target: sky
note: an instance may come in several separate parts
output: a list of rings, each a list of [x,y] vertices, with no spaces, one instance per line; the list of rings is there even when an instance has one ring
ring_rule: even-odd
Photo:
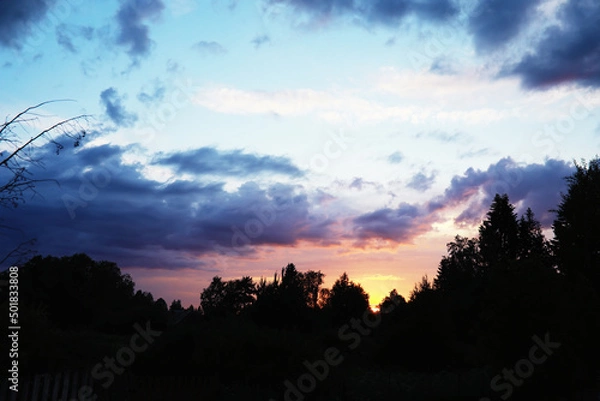
[[[12,134],[21,141],[61,120],[83,115],[87,134],[78,148],[57,132],[51,138],[66,145],[58,155],[51,141],[37,141],[33,153],[42,163],[29,168],[35,178],[56,180],[41,183],[16,209],[2,209],[2,249],[7,250],[26,239],[37,238],[35,249],[41,255],[63,256],[83,252],[98,260],[114,261],[136,281],[136,287],[171,302],[174,298],[197,307],[200,293],[216,274],[226,279],[269,277],[291,262],[301,271],[322,270],[328,287],[345,271],[365,288],[375,305],[394,287],[406,297],[424,274],[433,278],[447,245],[457,235],[474,237],[496,193],[507,193],[519,216],[530,206],[550,238],[553,213],[576,161],[590,160],[600,153],[600,3],[595,0],[210,0],[126,0],[95,2],[76,0],[4,0],[0,6],[0,110],[6,119],[39,102],[59,100],[35,110],[35,116]]]

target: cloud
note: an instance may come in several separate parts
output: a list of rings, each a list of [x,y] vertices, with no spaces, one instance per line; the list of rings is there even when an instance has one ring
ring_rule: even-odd
[[[322,21],[337,17],[349,17],[353,19],[361,20],[374,25],[383,25],[394,26],[398,24],[407,16],[414,15],[424,20],[435,21],[447,20],[457,13],[457,8],[453,1],[447,0],[432,0],[428,1],[410,0],[323,0],[319,1],[307,0],[270,0],[269,4],[285,4],[295,11],[308,14],[316,21]]]
[[[361,191],[368,186],[373,187],[377,189],[379,189],[381,186],[375,182],[371,181],[367,181],[362,178],[356,176],[348,186],[349,189],[355,189],[359,191]]]
[[[494,50],[508,43],[511,39],[515,38],[530,20],[534,13],[535,8],[542,0],[530,0],[526,1],[518,0],[479,0],[468,21],[468,26],[469,32],[473,35],[476,48],[481,53]]]
[[[102,104],[105,108],[106,113],[112,122],[118,126],[129,127],[133,125],[138,118],[135,114],[127,112],[122,103],[123,97],[119,96],[116,89],[111,87],[101,92],[100,96]]]
[[[117,44],[122,45],[128,48],[128,53],[135,58],[145,56],[149,53],[152,42],[149,35],[149,27],[143,23],[149,19],[154,19],[160,16],[164,8],[164,3],[160,0],[121,0],[121,5],[116,16],[119,27],[119,34],[117,38]]]
[[[481,148],[477,150],[471,149],[466,151],[460,152],[458,156],[460,159],[471,158],[490,155],[491,151],[490,149],[486,147],[487,148]]]
[[[458,11],[456,6],[450,0],[434,0],[425,2],[413,0],[376,0],[374,1],[366,1],[361,4],[362,7],[367,7],[368,20],[372,22],[390,25],[397,25],[406,15],[413,14],[422,19],[433,21],[443,21],[455,15]]]
[[[251,42],[254,46],[256,50],[257,49],[265,44],[269,43],[270,41],[270,37],[267,35],[259,35],[255,37]]]
[[[433,172],[428,176],[423,172],[419,172],[413,176],[407,185],[407,187],[423,192],[429,189],[433,184],[435,180],[437,173]]]
[[[56,27],[56,37],[57,43],[65,49],[72,53],[77,53],[77,50],[70,36],[65,30],[63,25]]]
[[[445,131],[435,130],[436,131],[420,132],[415,135],[416,139],[422,138],[426,138],[435,140],[440,142],[447,143],[455,143],[461,141],[465,139],[465,134],[458,132],[450,133]]]
[[[532,209],[544,227],[550,227],[555,217],[549,210],[555,208],[561,200],[560,195],[561,191],[566,192],[566,184],[564,177],[569,176],[574,171],[572,164],[559,160],[549,159],[543,164],[534,164],[522,165],[517,163],[510,158],[504,158],[489,166],[487,170],[477,170],[470,168],[461,176],[452,177],[451,183],[442,196],[432,199],[429,204],[429,209],[433,211],[468,204],[456,219],[457,223],[479,224],[489,207],[496,193],[502,194],[507,193],[511,202],[518,205],[517,209],[521,214],[528,206]]]
[[[432,61],[432,63],[429,69],[429,73],[434,73],[440,75],[456,75],[456,72],[453,66],[451,61],[447,58],[443,57],[438,57]]]
[[[252,252],[255,246],[268,245],[294,246],[300,241],[309,241],[314,244],[328,243],[333,236],[331,230],[335,222],[313,212],[306,191],[300,186],[281,184],[260,185],[253,181],[247,181],[233,191],[225,191],[225,182],[182,181],[159,182],[142,175],[142,165],[123,163],[126,148],[111,145],[66,149],[57,157],[49,145],[40,149],[36,155],[46,162],[46,169],[34,167],[32,171],[36,178],[54,177],[61,185],[42,184],[37,188],[45,195],[35,197],[13,211],[4,220],[2,224],[21,228],[24,238],[38,238],[38,251],[42,254],[65,255],[83,251],[96,259],[114,260],[123,267],[150,267],[173,268],[202,266],[201,255],[217,255],[242,256]],[[222,152],[214,159],[220,166],[230,161],[219,161],[218,156],[227,159],[228,152]],[[2,245],[8,248],[13,244],[7,243]]]
[[[393,164],[397,164],[401,162],[404,158],[404,157],[401,152],[397,151],[389,155],[387,159],[388,161],[389,162]]]
[[[567,162],[550,159],[541,164],[518,164],[509,158],[504,158],[489,166],[487,170],[478,170],[470,168],[462,175],[453,177],[450,184],[441,196],[437,196],[422,204],[400,203],[397,208],[383,208],[360,215],[352,219],[353,238],[358,240],[357,244],[363,246],[382,240],[394,244],[408,244],[413,242],[415,238],[430,231],[434,223],[445,221],[446,211],[457,210],[459,214],[455,221],[456,225],[479,225],[485,216],[496,193],[507,193],[511,202],[516,205],[517,212],[523,214],[527,207],[531,208],[544,228],[550,228],[555,216],[548,210],[556,208],[561,200],[560,193],[566,192],[567,188],[564,178],[574,172],[573,166]]]
[[[33,32],[35,23],[40,22],[47,14],[55,2],[54,0],[4,0],[1,5],[0,18],[0,45],[10,48],[21,49],[26,41],[27,36]]]
[[[61,46],[66,50],[72,53],[78,53],[78,50],[74,43],[73,38],[81,38],[85,39],[89,41],[93,38],[95,31],[93,27],[85,26],[79,26],[63,24],[59,24],[55,30],[57,43]]]
[[[361,215],[352,220],[354,236],[358,239],[358,245],[364,245],[370,240],[377,239],[381,239],[397,243],[411,243],[415,237],[424,233],[431,229],[431,225],[433,221],[428,211],[418,206],[406,203],[402,203],[395,209],[385,208]]]
[[[153,163],[161,165],[174,167],[176,172],[181,173],[189,173],[197,176],[210,174],[214,175],[244,177],[253,176],[262,173],[275,173],[295,177],[303,176],[303,172],[297,167],[286,157],[268,156],[260,156],[252,154],[244,153],[240,150],[224,151],[220,151],[214,148],[206,147],[196,149],[182,152],[177,152],[169,154],[159,154]]]
[[[534,50],[525,56],[514,65],[505,68],[504,73],[521,77],[523,85],[528,88],[546,88],[555,85],[573,83],[583,86],[600,87],[600,23],[600,3],[593,0],[567,0],[558,10],[558,24],[545,30],[540,41],[536,44]]]
[[[142,90],[138,93],[137,98],[140,102],[148,104],[152,104],[163,100],[166,92],[166,88],[160,81],[156,80],[153,84],[152,88],[148,90]]]
[[[507,114],[504,110],[482,109],[473,109],[472,104],[467,108],[459,110],[453,110],[449,107],[442,107],[431,103],[430,98],[421,105],[410,104],[400,105],[396,103],[389,105],[359,97],[350,91],[319,91],[311,89],[295,89],[275,91],[251,91],[225,87],[206,87],[199,90],[194,97],[195,103],[216,112],[243,115],[260,114],[290,117],[314,113],[320,118],[326,121],[336,123],[352,121],[364,123],[392,120],[407,121],[417,124],[421,124],[435,120],[442,122],[454,122],[458,121],[470,124],[486,124],[504,118]],[[464,99],[460,100],[466,103]]]
[[[228,52],[222,45],[217,42],[213,41],[199,41],[192,46],[194,50],[195,50],[200,54],[204,56],[209,55],[222,55]]]

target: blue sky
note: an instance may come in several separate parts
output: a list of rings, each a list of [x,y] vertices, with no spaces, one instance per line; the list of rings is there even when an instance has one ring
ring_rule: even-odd
[[[474,236],[495,192],[507,192],[520,213],[529,205],[548,230],[567,175],[573,171],[573,161],[597,156],[600,142],[600,4],[590,0],[503,1],[495,0],[298,0],[200,1],[123,0],[89,4],[79,0],[7,0],[0,15],[0,108],[7,118],[29,106],[51,99],[73,99],[48,105],[20,134],[23,138],[53,122],[80,114],[90,114],[90,132],[83,146],[54,155],[51,148],[40,144],[36,149],[46,166],[32,169],[38,178],[56,178],[61,186],[45,183],[22,206],[2,212],[6,224],[19,227],[18,239],[11,235],[7,249],[19,240],[35,237],[39,253],[61,255],[84,251],[94,258],[113,260],[132,275],[138,286],[168,300],[179,298],[197,305],[199,293],[217,273],[226,278],[271,276],[275,270],[293,261],[300,270],[319,269],[326,273],[328,285],[344,271],[363,284],[375,302],[395,287],[405,296],[424,273],[433,276],[446,245],[456,234]]]

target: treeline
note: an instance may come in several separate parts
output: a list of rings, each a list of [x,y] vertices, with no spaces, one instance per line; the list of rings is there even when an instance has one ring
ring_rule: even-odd
[[[250,276],[227,281],[217,276],[199,293],[200,308],[185,308],[175,299],[169,309],[165,301],[135,289],[132,279],[111,262],[96,262],[85,256],[34,258],[20,268],[20,281],[26,338],[24,359],[30,368],[42,371],[51,367],[93,363],[127,341],[135,324],[149,323],[164,334],[136,360],[131,369],[143,375],[193,375],[214,379],[213,399],[288,399],[366,399],[478,399],[484,395],[492,399],[572,399],[574,392],[600,388],[600,189],[600,159],[576,166],[576,172],[568,178],[568,190],[555,210],[554,239],[548,240],[530,208],[518,217],[507,195],[496,195],[474,238],[457,236],[448,245],[434,278],[423,277],[406,300],[393,289],[379,306],[379,314],[369,310],[369,295],[345,273],[329,288],[323,288],[324,273],[317,271],[300,271],[291,263],[269,280],[254,281]],[[423,388],[404,381],[407,375],[434,375],[440,372],[475,373],[485,376],[484,388],[466,379],[460,380],[443,396],[428,396]],[[327,375],[311,391],[289,390],[306,371],[310,361],[322,360],[333,349],[339,351],[339,366],[329,366]]]

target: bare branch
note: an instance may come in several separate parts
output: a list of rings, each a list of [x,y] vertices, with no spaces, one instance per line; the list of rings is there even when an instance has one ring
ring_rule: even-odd
[[[80,115],[66,120],[60,121],[60,122],[41,132],[27,141],[13,152],[6,158],[0,162],[0,166],[7,165],[8,161],[32,143],[37,140],[41,137],[59,127],[74,121],[83,119],[90,116],[88,115]],[[85,130],[84,133],[85,136]]]

